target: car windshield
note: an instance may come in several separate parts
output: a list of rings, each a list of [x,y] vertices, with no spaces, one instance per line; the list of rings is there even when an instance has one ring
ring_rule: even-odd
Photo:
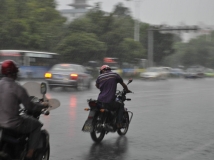
[[[150,72],[157,72],[161,70],[157,68],[156,68],[149,68],[145,71]]]
[[[185,71],[189,72],[195,72],[195,69],[191,68],[190,68]]]
[[[182,72],[182,70],[180,69],[175,68],[170,70],[173,72]]]
[[[67,64],[57,64],[59,65],[55,65],[52,69],[52,70],[63,71],[72,71],[77,70],[76,66],[75,65]]]

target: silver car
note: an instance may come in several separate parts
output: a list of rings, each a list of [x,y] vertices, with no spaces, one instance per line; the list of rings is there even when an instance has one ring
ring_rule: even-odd
[[[51,68],[49,72],[45,73],[45,78],[48,84],[50,90],[54,88],[55,87],[61,87],[68,88],[66,87],[78,89],[86,88],[90,89],[91,85],[92,77],[86,70],[84,67],[84,66],[76,64],[56,64]]]

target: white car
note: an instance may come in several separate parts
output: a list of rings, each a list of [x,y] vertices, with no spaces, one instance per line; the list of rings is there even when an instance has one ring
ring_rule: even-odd
[[[145,70],[147,71],[140,73],[140,78],[144,79],[145,80],[156,80],[167,79],[167,77],[168,77],[164,68],[160,67],[152,67]]]
[[[117,67],[111,67],[112,72],[116,73],[120,75],[122,74],[122,70]]]

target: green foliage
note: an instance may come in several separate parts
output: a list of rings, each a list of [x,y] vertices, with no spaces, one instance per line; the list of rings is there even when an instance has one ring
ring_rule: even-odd
[[[98,3],[84,16],[75,20],[69,24],[65,23],[66,19],[62,17],[56,9],[56,5],[55,0],[0,0],[0,49],[13,49],[36,50],[55,52],[62,54],[62,60],[66,62],[84,63],[90,60],[101,60],[105,57],[115,57],[128,62],[135,58],[147,58],[147,49],[148,43],[147,30],[150,24],[140,23],[140,42],[136,42],[133,40],[134,30],[134,20],[130,15],[130,10],[121,3],[117,4],[111,13],[107,13],[101,10],[100,4]],[[155,42],[155,60],[157,63],[161,63],[164,56],[170,55],[173,51],[171,48],[173,39],[171,35],[164,35],[157,32],[154,34]]]
[[[205,36],[201,36],[195,39],[193,39],[187,43],[177,43],[174,45],[175,53],[172,55],[165,58],[165,63],[171,65],[169,66],[174,66],[183,65],[187,67],[189,66],[196,65],[201,65],[207,67],[214,68],[214,42],[213,37],[214,39],[214,33],[210,34],[212,35]]]
[[[129,14],[130,14],[129,10],[120,3],[115,7],[115,10],[111,13],[106,13],[100,9],[100,5],[97,5],[87,13],[84,17],[77,19],[70,23],[65,31],[60,44],[59,43],[60,47],[56,47],[58,52],[63,52],[61,47],[63,42],[63,50],[67,50],[63,54],[69,55],[71,60],[75,61],[88,60],[88,54],[92,54],[89,59],[97,58],[93,60],[102,60],[103,57],[116,57],[122,60],[131,61],[135,58],[145,58],[146,50],[143,45],[139,42],[135,42],[133,39],[134,27],[134,21]],[[93,48],[86,45],[86,37],[79,35],[91,36],[89,35],[94,35],[93,38],[90,38],[91,42],[96,43],[102,43],[102,46],[97,49],[97,51]],[[82,52],[78,51],[79,47],[78,46],[82,46]],[[78,45],[74,44],[75,38],[77,42],[78,40]],[[79,58],[73,54],[70,52],[74,52]],[[67,42],[69,42],[70,46],[66,45]],[[91,53],[97,53],[97,56],[96,56]],[[147,34],[145,30],[142,34]],[[144,35],[144,39],[148,37]],[[81,38],[85,38],[82,41]],[[142,24],[143,28],[145,26]]]
[[[105,44],[102,42],[98,41],[96,35],[91,33],[85,33],[81,32],[83,33],[73,33],[68,36],[64,39],[62,41],[58,46],[57,49],[61,53],[62,53],[63,60],[64,62],[83,63],[87,61],[96,59],[98,60],[102,59],[104,53],[106,49]]]
[[[0,19],[0,26],[1,24],[0,33],[0,49],[26,49],[43,50],[50,51],[54,49],[52,49],[56,44],[56,40],[60,31],[60,29],[65,21],[65,18],[61,17],[60,13],[55,9],[55,0],[48,0],[44,1],[38,0],[18,0],[20,1],[13,0],[0,0],[2,1],[0,9],[1,10]]]
[[[118,3],[115,7],[114,11],[113,12],[114,15],[121,16],[130,16],[130,10],[126,7],[124,7],[122,3]]]
[[[163,61],[164,57],[168,56],[174,53],[173,46],[174,41],[173,39],[174,35],[172,34],[166,33],[168,34],[163,34],[157,31],[155,31],[154,34],[154,62],[158,65],[162,65],[163,63]]]
[[[137,42],[130,38],[125,38],[122,43],[120,43],[119,47],[118,47],[120,51],[119,54],[121,58],[122,61],[127,62],[132,62],[134,58],[139,58],[141,59],[146,57],[144,57],[145,55],[145,50],[141,44],[139,43],[141,42]]]

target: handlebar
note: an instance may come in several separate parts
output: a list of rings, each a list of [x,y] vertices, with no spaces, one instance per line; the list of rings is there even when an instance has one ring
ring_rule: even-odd
[[[49,115],[51,113],[47,110],[46,110],[42,112],[41,113],[45,115]]]
[[[50,113],[49,109],[53,107],[51,106],[47,107],[49,108],[45,108],[40,111],[32,112],[31,114],[31,110],[29,113],[27,109],[23,108],[19,110],[20,114],[23,113],[29,114],[30,112],[30,115],[35,113],[40,114],[49,115]]]

